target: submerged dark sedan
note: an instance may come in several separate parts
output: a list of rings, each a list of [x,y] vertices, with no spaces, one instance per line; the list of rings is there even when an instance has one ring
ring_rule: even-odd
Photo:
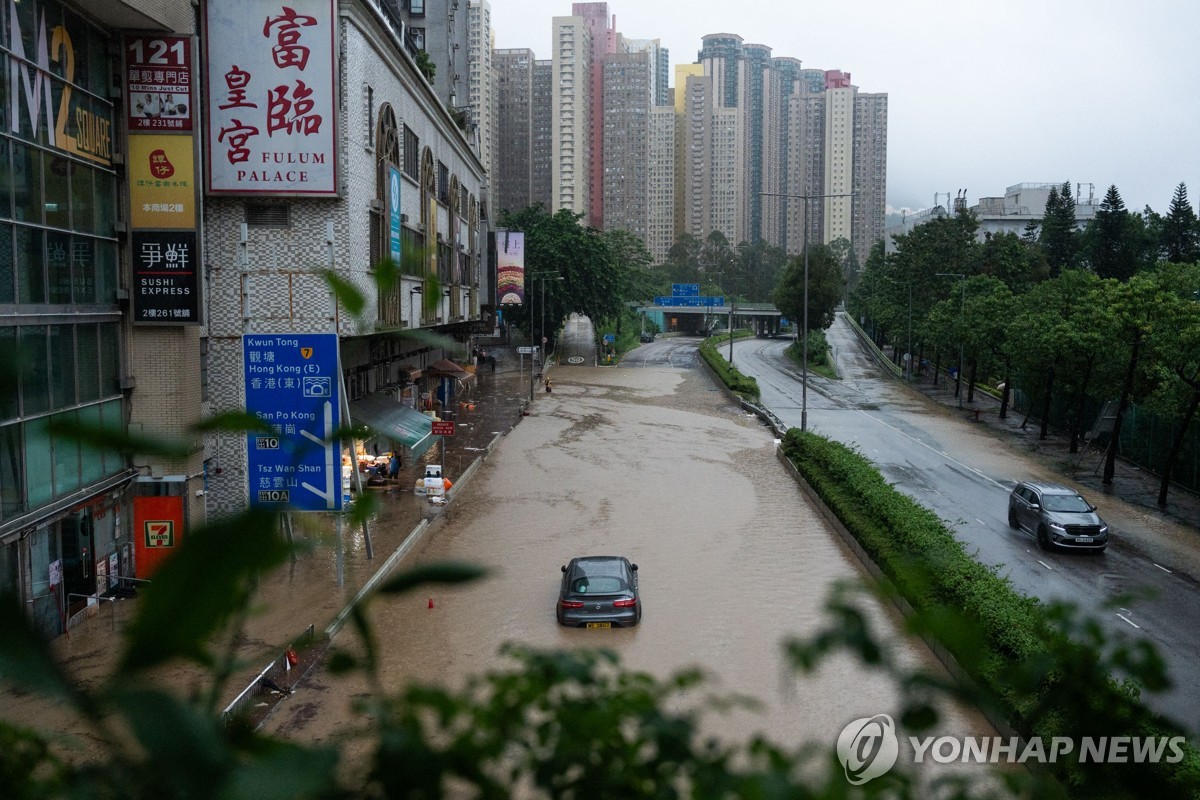
[[[558,622],[563,625],[592,628],[610,628],[636,625],[641,617],[641,605],[638,590],[638,566],[619,556],[591,556],[575,558],[561,568],[563,574],[556,611]]]

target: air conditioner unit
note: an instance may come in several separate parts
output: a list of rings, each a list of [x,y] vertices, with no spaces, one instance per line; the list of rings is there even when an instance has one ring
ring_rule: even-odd
[[[408,214],[403,214],[403,212],[400,216],[401,222],[403,224],[407,224],[409,220],[409,218]]]
[[[382,201],[377,198],[372,198],[370,202],[370,207],[372,211],[378,212],[382,212],[384,209],[384,205]]]

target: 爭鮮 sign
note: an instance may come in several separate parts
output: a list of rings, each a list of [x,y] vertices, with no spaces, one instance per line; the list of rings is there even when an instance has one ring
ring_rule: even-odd
[[[246,411],[268,426],[271,430],[248,433],[249,506],[279,510],[306,511],[330,511],[342,509],[340,442],[329,439],[340,426],[338,339],[337,334],[248,334],[243,336]]]

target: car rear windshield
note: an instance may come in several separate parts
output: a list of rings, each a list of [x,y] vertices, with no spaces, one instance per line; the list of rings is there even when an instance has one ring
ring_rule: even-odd
[[[600,576],[583,576],[575,579],[571,585],[572,592],[579,594],[607,594],[625,591],[625,582],[618,577],[598,575]]]
[[[1090,506],[1084,498],[1078,495],[1054,494],[1047,494],[1042,497],[1045,511],[1067,513],[1077,512],[1078,513],[1090,511]]]

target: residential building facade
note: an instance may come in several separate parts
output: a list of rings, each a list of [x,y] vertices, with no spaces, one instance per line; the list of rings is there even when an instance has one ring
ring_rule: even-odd
[[[532,50],[526,48],[496,49],[494,56],[499,111],[497,115],[498,141],[496,167],[492,181],[498,197],[494,209],[498,214],[507,211],[516,212],[530,205],[532,201],[533,159],[533,79],[535,58]]]
[[[592,142],[593,82],[590,55],[593,51],[592,26],[581,16],[553,18],[551,104],[550,124],[552,154],[551,161],[552,213],[565,209],[590,219],[589,203],[592,199]]]
[[[647,243],[649,237],[650,115],[654,73],[652,61],[647,51],[609,54],[604,57],[602,93],[603,122],[602,179],[604,218],[604,230],[623,229]]]

